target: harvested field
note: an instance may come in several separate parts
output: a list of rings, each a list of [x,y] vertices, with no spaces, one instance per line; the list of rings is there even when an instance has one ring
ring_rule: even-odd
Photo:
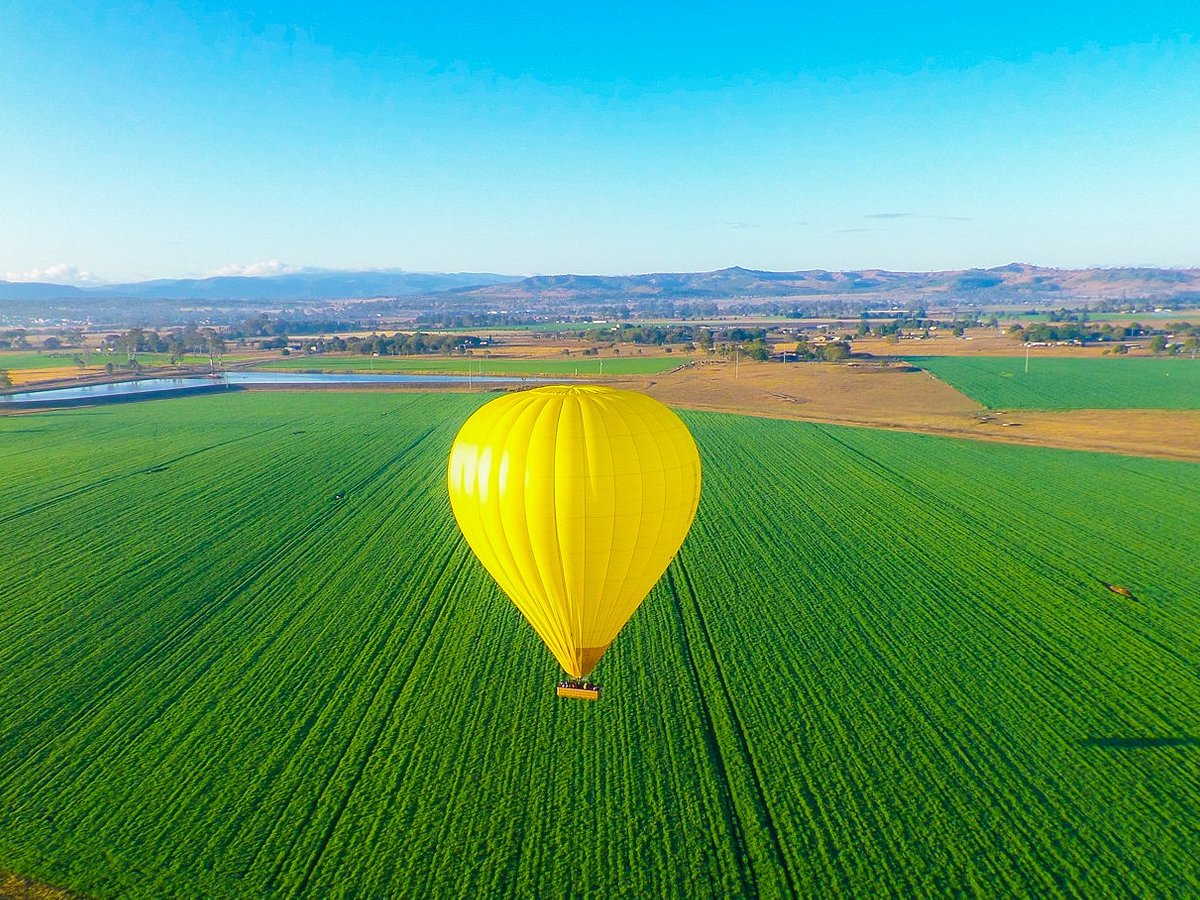
[[[1115,410],[1072,410],[1055,412],[1023,410],[1001,415],[983,417],[973,428],[974,436],[1020,444],[1069,448],[1200,462],[1200,410],[1151,410],[1119,409]],[[1016,423],[1008,427],[1003,423]]]
[[[744,362],[736,368],[731,361],[699,365],[655,378],[645,391],[665,403],[688,408],[888,427],[908,427],[915,430],[959,427],[982,407],[948,385],[918,371],[906,371],[893,366],[854,366],[819,363],[786,364]]]
[[[698,366],[644,380],[627,382],[667,403],[680,407],[804,421],[823,422],[912,431],[1028,445],[1200,461],[1200,412],[1192,410],[1071,410],[1055,412],[1027,411],[1005,415],[994,414],[947,384],[920,371],[906,371],[901,367],[850,366],[827,364],[742,363],[735,379],[731,363]]]
[[[81,369],[76,366],[60,366],[62,367],[25,368],[10,370],[9,377],[14,386],[20,386],[45,382],[53,382],[65,380],[72,380],[83,374],[104,373],[102,368]]]

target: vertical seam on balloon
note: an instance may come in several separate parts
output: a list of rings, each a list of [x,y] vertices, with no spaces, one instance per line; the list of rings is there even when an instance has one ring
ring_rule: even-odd
[[[656,435],[656,429],[649,426],[641,413],[634,404],[630,404],[626,411],[634,416],[643,427],[649,439],[648,443],[653,447],[660,464],[660,469],[665,470],[665,465]],[[612,630],[612,617],[611,613],[603,619],[604,627],[601,633],[606,634]],[[655,545],[661,536],[662,529],[665,516],[660,514],[658,533],[655,538]],[[632,558],[631,565],[622,581],[621,590],[623,591],[632,570]],[[638,539],[640,543],[642,535],[641,523],[645,520],[641,519],[639,523]],[[641,462],[642,456],[639,450],[639,462]],[[631,618],[636,608],[629,613]],[[644,478],[643,480],[643,499],[644,497]],[[639,603],[644,597],[639,599]]]
[[[524,580],[518,577],[513,577],[514,573],[519,577],[520,571],[510,549],[505,545],[503,556],[497,550],[498,544],[493,541],[490,531],[485,527],[480,527],[479,532],[486,541],[491,557],[499,562],[507,580],[517,586]],[[517,399],[503,410],[504,414],[493,427],[493,434],[500,433],[500,423],[507,424],[507,429],[502,432],[505,438],[510,433],[516,421],[524,411],[532,405],[528,402],[522,403]],[[499,507],[497,497],[497,518],[500,524],[501,534],[507,537]],[[482,526],[484,516],[480,505],[477,518]],[[501,584],[502,590],[507,596],[507,592]],[[506,556],[509,564],[504,564]],[[503,440],[494,443],[504,444]]]
[[[560,625],[551,614],[552,606],[552,592],[546,582],[529,529],[529,504],[527,491],[522,483],[523,515],[525,529],[524,538],[533,567],[533,572],[527,574],[521,566],[516,567],[521,576],[520,580],[531,603],[531,609],[525,616],[561,665],[562,635]],[[512,543],[512,537],[505,527],[504,533],[507,543]],[[537,411],[535,420],[540,419],[544,411],[544,406]],[[527,442],[525,456],[527,470],[529,454],[529,445]],[[526,575],[536,575],[531,581]],[[537,403],[531,402],[530,406],[537,407]]]
[[[645,489],[644,482],[644,472],[642,448],[629,427],[628,409],[618,406],[615,411],[620,415],[630,433],[632,445],[637,456],[638,461],[637,470],[642,477],[643,483],[640,487],[643,498]],[[638,516],[632,554],[619,584],[616,596],[621,595],[628,580],[633,561],[640,543],[644,517]],[[605,627],[596,629],[598,634],[607,634],[609,630],[609,617],[599,618]],[[644,427],[645,422],[638,416],[638,419]]]
[[[583,663],[581,652],[584,646],[583,617],[583,610],[586,603],[587,585],[587,511],[588,507],[587,488],[589,477],[582,483],[580,515],[583,526],[580,531],[581,596],[572,598],[578,635],[576,645],[573,649],[578,665],[582,673]],[[580,448],[584,462],[583,471],[590,476],[590,456],[582,405],[578,395],[573,393],[569,397],[578,418]],[[564,412],[568,404],[564,403]]]
[[[674,465],[670,468],[681,473],[690,464],[694,464],[696,479],[692,488],[697,491],[692,502],[698,508],[699,496],[699,464],[698,449],[688,428],[676,414],[668,409],[671,424],[660,433],[669,439]],[[694,508],[689,508],[687,525],[679,536],[679,543],[663,568],[646,588],[648,593],[658,583],[685,539],[694,518]],[[666,506],[670,498],[664,494],[664,507],[655,539],[655,545],[661,543],[668,521]],[[662,470],[664,474],[669,470],[658,440],[654,444],[662,464]],[[688,450],[685,460],[679,453],[681,443],[685,444]]]
[[[553,532],[556,539],[558,567],[558,573],[565,592],[567,586],[565,570],[562,562],[561,541],[558,529],[558,435],[564,403],[561,397],[558,397],[558,414],[554,420],[554,430],[549,445],[552,451],[550,460],[551,512],[554,525]],[[552,615],[552,604],[546,603],[547,623],[555,626],[552,630],[557,635],[558,649],[563,652],[555,654],[561,664],[563,657],[572,658],[569,627],[564,631],[567,624],[560,615]],[[535,552],[533,557],[535,568],[545,585],[545,572]],[[526,508],[526,518],[527,524],[529,508],[527,503]]]
[[[602,430],[604,437],[603,445],[607,448],[609,460],[609,470],[612,474],[613,514],[613,522],[609,531],[608,550],[603,570],[604,574],[595,597],[595,608],[589,628],[585,633],[581,627],[581,642],[588,646],[597,645],[590,638],[586,641],[582,640],[584,634],[591,635],[597,633],[596,625],[601,619],[601,615],[606,609],[604,602],[608,583],[609,569],[612,559],[612,546],[616,528],[616,480],[614,458],[611,435],[605,415],[596,415],[594,419]],[[599,398],[600,402],[595,405],[602,410],[607,405],[611,410],[611,405],[604,403],[603,399]]]
[[[481,527],[479,532],[487,542],[492,558],[496,559],[510,584],[519,591],[523,587],[527,598],[530,603],[532,612],[536,612],[538,605],[528,582],[525,578],[511,551],[507,547],[510,541],[499,506],[499,500],[497,497],[497,517],[504,540],[507,565],[504,556],[497,552],[497,544],[493,541],[487,528]],[[522,414],[535,405],[534,401],[523,396],[511,403],[511,410],[505,410],[506,417],[500,419],[495,428],[495,433],[500,434],[500,423],[505,423],[508,427],[503,431],[501,440],[492,442],[492,446],[503,445]],[[534,628],[535,632],[541,636],[540,631],[529,612],[522,608],[501,584],[502,591]],[[483,516],[482,512],[478,517],[482,525]]]

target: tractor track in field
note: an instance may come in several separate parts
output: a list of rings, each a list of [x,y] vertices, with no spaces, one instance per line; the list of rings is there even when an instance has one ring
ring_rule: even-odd
[[[687,630],[683,615],[683,599],[685,594],[689,599],[703,647],[709,658],[719,689],[719,697],[725,711],[736,745],[735,754],[744,765],[754,792],[751,801],[757,813],[757,818],[768,839],[774,869],[781,875],[789,893],[795,895],[797,891],[783,848],[778,829],[770,811],[762,781],[731,691],[685,564],[681,557],[674,562],[679,571],[679,580],[670,575],[670,587],[679,608],[681,622]],[[697,683],[706,721],[706,738],[719,769],[729,801],[733,804],[731,811],[739,845],[748,862],[755,894],[760,891],[760,877],[754,867],[746,840],[745,824],[737,811],[725,752],[721,747],[707,693],[703,688],[691,641],[687,641],[684,646],[689,664]]]
[[[294,897],[304,895],[348,805],[360,782],[367,765],[384,732],[390,723],[400,699],[405,693],[412,675],[429,649],[458,583],[463,579],[467,567],[458,567],[453,572],[450,582],[437,605],[426,633],[403,675],[398,679],[386,708],[362,752],[353,774],[325,828],[311,856],[299,883],[293,893]],[[358,725],[347,743],[345,750],[332,769],[314,806],[314,812],[355,743],[357,736],[388,680],[387,668]],[[448,547],[438,571],[445,571],[456,550],[455,542],[448,542]],[[391,636],[399,622],[395,619],[389,637],[381,643],[381,649],[389,645]],[[296,831],[301,834],[307,827],[307,823]]]
[[[731,781],[716,731],[715,722],[691,644],[687,637],[688,630],[683,612],[683,601],[673,573],[669,567],[666,575],[671,593],[674,599],[678,625],[683,636],[681,642],[703,718],[705,744],[710,762],[718,775],[716,786],[736,857],[747,864],[739,873],[747,895],[757,895],[759,891],[753,870],[749,865],[749,851],[746,838],[746,830],[741,820],[733,794]]]

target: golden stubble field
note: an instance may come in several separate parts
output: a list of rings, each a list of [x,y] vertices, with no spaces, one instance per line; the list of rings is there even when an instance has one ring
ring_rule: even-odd
[[[799,364],[749,363],[703,363],[678,372],[640,379],[625,379],[622,385],[642,390],[670,405],[692,409],[738,413],[766,417],[894,429],[1021,444],[1200,461],[1200,411],[1121,410],[1019,411],[1003,414],[992,412],[931,375],[905,367],[808,363]]]

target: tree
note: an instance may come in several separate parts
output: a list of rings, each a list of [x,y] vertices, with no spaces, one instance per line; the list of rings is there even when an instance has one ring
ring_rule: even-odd
[[[135,362],[139,349],[142,349],[144,338],[144,330],[140,328],[136,327],[131,329],[122,336],[120,340],[120,349],[127,353],[130,362]]]
[[[1162,352],[1166,349],[1167,343],[1165,336],[1160,334],[1156,334],[1149,340],[1149,347],[1151,351],[1157,354]]]
[[[43,340],[42,345],[43,349],[48,350],[57,350],[62,348],[62,342],[58,337],[50,336]]]
[[[831,342],[824,345],[822,349],[822,355],[825,361],[834,362],[848,358],[850,355],[850,346],[844,342]]]
[[[748,357],[757,361],[766,361],[769,357],[769,350],[764,340],[758,339],[747,344],[742,348]]]
[[[13,383],[10,374],[8,370],[0,370],[0,389],[6,389],[12,387]]]

